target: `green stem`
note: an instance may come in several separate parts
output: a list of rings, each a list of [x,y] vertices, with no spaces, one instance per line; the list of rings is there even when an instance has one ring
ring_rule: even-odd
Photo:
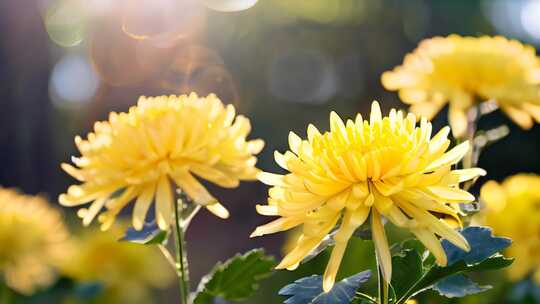
[[[181,304],[188,304],[189,290],[189,284],[188,269],[185,246],[184,237],[184,231],[181,226],[182,219],[181,215],[183,208],[183,204],[180,199],[174,208],[175,218],[175,222],[176,264],[176,272],[179,280],[179,284],[181,299]]]
[[[470,109],[467,114],[468,123],[467,126],[466,138],[471,146],[469,150],[462,160],[462,169],[474,168],[477,164],[478,156],[478,152],[474,140],[477,128],[477,123],[480,116],[480,106],[475,106]],[[474,181],[467,181],[463,186],[464,190],[469,190],[473,185]]]
[[[378,299],[377,303],[380,304],[388,304],[389,302],[389,284],[384,278],[382,272],[382,268],[379,261],[379,260],[378,256],[376,259],[377,263],[378,275],[378,282],[379,288],[378,295]]]

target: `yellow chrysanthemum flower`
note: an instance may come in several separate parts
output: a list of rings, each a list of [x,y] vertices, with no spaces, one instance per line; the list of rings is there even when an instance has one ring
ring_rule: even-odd
[[[67,261],[61,267],[65,275],[79,282],[91,283],[96,282],[103,284],[104,289],[97,302],[102,303],[155,303],[151,296],[150,290],[153,288],[166,289],[174,279],[174,272],[156,247],[152,246],[143,246],[127,242],[119,242],[118,240],[122,235],[122,229],[114,229],[110,232],[105,233],[95,229],[90,229],[83,232],[75,244],[76,249]]]
[[[430,119],[449,101],[449,119],[454,135],[458,137],[463,136],[467,128],[467,110],[479,102],[493,100],[513,120],[522,127],[528,129],[533,125],[533,119],[540,122],[540,62],[533,47],[502,37],[463,37],[456,35],[445,37],[437,37],[422,41],[416,50],[406,56],[402,65],[382,75],[382,82],[385,88],[399,91],[399,95],[403,102],[411,104],[411,111]]]
[[[264,144],[262,140],[245,140],[251,129],[249,119],[240,115],[236,117],[233,105],[225,106],[214,94],[202,99],[193,93],[188,96],[164,96],[151,98],[141,97],[136,106],[131,107],[128,113],[111,113],[108,121],[97,122],[86,140],[76,136],[75,142],[82,156],[72,160],[77,167],[62,163],[62,169],[83,183],[69,187],[67,193],[60,195],[59,202],[65,206],[76,206],[92,202],[89,208],[80,209],[78,214],[83,220],[83,224],[88,225],[104,206],[108,209],[98,217],[104,230],[109,228],[122,208],[135,199],[132,222],[135,229],[142,229],[146,214],[155,197],[156,222],[162,230],[167,230],[170,225],[175,203],[171,180],[196,203],[204,206],[219,217],[228,218],[228,212],[205,188],[194,175],[226,188],[238,187],[240,180],[254,180],[258,171],[255,166],[257,160],[254,155],[260,152]]]
[[[508,269],[509,276],[514,280],[519,280],[532,273],[536,282],[540,283],[540,176],[529,174],[519,174],[506,179],[500,184],[495,181],[489,181],[481,187],[481,199],[487,206],[480,215],[484,223],[493,228],[495,233],[502,236],[510,237],[514,243],[508,248],[508,254],[516,258],[515,262]]]
[[[436,257],[438,264],[445,265],[447,261],[445,254],[436,235],[447,239],[461,248],[468,250],[469,246],[466,240],[441,217],[449,216],[459,221],[457,204],[471,202],[476,198],[458,187],[460,183],[486,173],[481,169],[452,170],[451,166],[457,163],[469,149],[469,143],[465,142],[446,152],[450,144],[448,139],[449,127],[444,128],[431,139],[432,125],[425,119],[421,120],[420,126],[416,127],[416,117],[412,113],[405,116],[392,108],[388,117],[382,117],[378,102],[373,102],[369,120],[363,120],[359,113],[354,120],[348,120],[345,124],[335,112],[330,114],[330,131],[322,134],[311,124],[307,130],[307,141],[291,132],[289,136],[290,151],[283,154],[275,153],[276,163],[291,173],[282,175],[261,172],[258,177],[263,183],[274,186],[269,190],[268,205],[257,205],[259,214],[270,216],[281,216],[277,220],[257,228],[251,236],[258,236],[281,231],[303,225],[303,232],[295,247],[276,268],[294,269],[305,256],[341,221],[340,226],[334,238],[336,243],[324,275],[323,288],[327,291],[331,289],[349,239],[357,228],[365,222],[370,214],[373,240],[384,277],[389,282],[391,278],[391,257],[383,225],[383,217],[396,225],[410,230]]]
[[[58,210],[52,209],[42,197],[22,195],[14,190],[0,188],[0,271],[7,285],[22,294],[31,294],[40,288],[46,287],[53,283],[56,277],[56,267],[70,252],[69,234],[63,222],[62,217]]]

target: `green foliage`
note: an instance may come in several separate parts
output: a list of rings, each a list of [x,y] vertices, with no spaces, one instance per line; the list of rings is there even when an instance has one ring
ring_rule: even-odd
[[[233,301],[243,300],[251,296],[258,288],[258,281],[270,274],[275,264],[274,258],[266,255],[262,249],[254,249],[242,255],[238,254],[224,263],[218,263],[211,272],[202,279],[198,287],[197,293],[193,302],[195,304],[212,304],[215,297],[220,297],[226,300]]]
[[[362,283],[366,282],[371,277],[371,271],[367,270],[346,278],[336,283],[332,289],[329,292],[325,293],[322,288],[322,276],[316,275],[302,278],[282,288],[279,292],[280,295],[290,297],[284,301],[284,304],[349,304],[355,296],[356,292]]]
[[[474,294],[483,292],[492,288],[492,287],[488,285],[484,286],[479,285],[466,276],[461,274],[457,274],[443,279],[436,283],[432,288],[436,291],[441,295],[449,298],[462,297]]]
[[[396,296],[396,304],[404,303],[413,296],[425,290],[433,288],[443,295],[457,297],[487,290],[485,287],[481,287],[463,275],[471,272],[503,268],[509,266],[514,260],[503,257],[499,252],[510,245],[510,240],[493,236],[491,230],[486,227],[468,227],[461,232],[468,241],[472,249],[467,253],[443,239],[442,244],[448,258],[448,266],[443,267],[424,262],[424,267],[419,267],[419,253],[413,254],[411,250],[406,250],[404,254],[400,254],[393,257],[394,270],[396,277],[392,282]],[[457,285],[464,290],[460,292],[456,291]],[[422,269],[422,274],[418,275],[418,268]],[[456,279],[455,275],[463,276],[464,278]],[[454,276],[454,278],[447,281],[443,279]],[[396,267],[406,267],[405,271]]]
[[[131,227],[127,229],[126,234],[119,241],[126,241],[139,244],[148,245],[159,244],[163,244],[167,240],[168,236],[167,231],[160,230],[155,221],[150,222],[145,222],[142,230],[138,231]]]

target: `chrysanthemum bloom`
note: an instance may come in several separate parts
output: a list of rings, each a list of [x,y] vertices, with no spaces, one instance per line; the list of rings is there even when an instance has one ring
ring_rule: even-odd
[[[540,122],[540,59],[536,56],[534,48],[503,37],[464,37],[452,35],[445,38],[440,37],[424,40],[416,50],[406,56],[402,65],[382,75],[382,82],[385,88],[398,91],[402,101],[411,105],[411,111],[430,119],[449,101],[449,120],[455,137],[464,136],[468,124],[466,112],[477,103],[490,100],[495,102],[509,117],[523,128],[529,129],[533,124],[533,119]]]
[[[536,282],[540,283],[540,176],[529,174],[519,174],[506,179],[500,184],[495,181],[486,182],[481,189],[481,199],[487,206],[480,215],[483,219],[483,223],[493,228],[495,233],[502,236],[510,237],[513,242],[508,250],[508,254],[516,258],[515,262],[507,269],[511,279],[519,280],[531,274]]]
[[[100,231],[96,229],[88,229],[81,233],[75,244],[75,249],[70,257],[61,267],[64,275],[82,283],[100,283],[103,287],[103,292],[95,302],[104,304],[129,303],[136,303],[145,304],[158,302],[152,299],[150,292],[152,288],[165,289],[174,281],[174,272],[157,248],[153,246],[143,246],[127,242],[117,242],[123,233],[125,225],[119,225],[106,233]]]
[[[164,96],[151,98],[141,97],[136,106],[131,107],[128,113],[111,113],[108,121],[97,122],[86,140],[76,136],[75,142],[82,156],[72,160],[76,167],[63,163],[62,168],[83,184],[70,186],[67,193],[60,195],[59,202],[65,206],[76,206],[91,203],[90,207],[80,209],[78,214],[83,220],[83,224],[88,225],[104,206],[108,209],[98,217],[104,231],[109,228],[122,208],[135,199],[132,224],[136,230],[142,229],[147,212],[154,199],[157,225],[163,230],[167,230],[170,225],[175,204],[172,181],[196,203],[204,206],[219,217],[228,218],[228,212],[206,189],[195,176],[227,188],[237,187],[240,180],[254,180],[258,171],[255,167],[257,153],[261,150],[264,144],[262,140],[245,140],[251,128],[248,119],[240,115],[236,117],[233,105],[225,106],[214,94],[202,99],[193,93],[188,96]]]
[[[63,222],[61,214],[56,210],[50,207],[48,203],[41,197],[23,195],[14,190],[0,188],[0,272],[9,287],[23,294],[31,294],[40,288],[44,288],[53,283],[56,276],[55,268],[70,253],[69,234]]]
[[[275,152],[275,159],[279,166],[290,172],[284,175],[260,173],[258,177],[263,183],[274,186],[269,190],[268,205],[257,205],[259,214],[270,216],[281,216],[276,220],[257,228],[251,236],[258,236],[281,231],[303,225],[303,232],[294,249],[286,255],[277,268],[294,269],[305,256],[340,222],[335,238],[336,243],[324,275],[323,286],[326,291],[331,290],[349,239],[357,228],[365,222],[370,214],[372,234],[384,278],[389,282],[391,278],[391,257],[383,225],[385,218],[397,226],[410,230],[434,254],[439,265],[445,265],[447,260],[437,236],[443,237],[465,250],[470,249],[467,241],[442,218],[447,216],[459,221],[457,204],[470,202],[475,199],[473,195],[459,188],[460,183],[486,173],[481,169],[452,170],[451,166],[459,161],[469,149],[469,143],[465,142],[446,152],[450,144],[448,138],[449,128],[445,127],[431,139],[432,125],[425,119],[421,120],[420,126],[416,127],[416,116],[410,113],[407,117],[393,109],[388,117],[382,117],[378,102],[373,102],[369,122],[358,115],[355,120],[348,120],[345,124],[335,112],[330,114],[330,131],[322,134],[311,124],[307,130],[307,141],[292,133],[288,134],[290,150],[283,154]]]

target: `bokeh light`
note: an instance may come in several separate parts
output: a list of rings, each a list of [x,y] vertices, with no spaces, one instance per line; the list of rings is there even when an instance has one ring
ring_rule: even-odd
[[[99,84],[99,80],[90,63],[85,56],[69,54],[63,57],[57,62],[52,71],[49,84],[49,90],[51,98],[56,106],[63,108],[68,107],[77,107],[91,100],[98,88]]]
[[[204,26],[205,16],[204,8],[197,0],[158,0],[152,1],[142,0],[126,1],[122,11],[122,27],[125,33],[133,38],[142,40],[149,39],[155,42],[156,46],[171,47],[178,39],[184,39],[191,38],[199,33]]]
[[[45,13],[44,20],[46,30],[51,40],[57,44],[64,47],[71,47],[80,44],[84,39],[86,19],[86,14],[82,2],[75,0],[56,0],[48,5]]]
[[[273,61],[269,69],[268,84],[270,90],[273,95],[283,100],[302,103],[321,104],[327,102],[336,93],[337,85],[337,78],[333,64],[322,54],[316,50],[304,49],[289,49],[279,54]]]
[[[245,10],[250,8],[256,4],[259,0],[202,0],[205,6],[209,8],[217,11],[226,12],[233,12]]]
[[[520,15],[521,23],[527,34],[536,41],[540,41],[540,1],[534,1],[528,0],[522,7],[521,13]]]

